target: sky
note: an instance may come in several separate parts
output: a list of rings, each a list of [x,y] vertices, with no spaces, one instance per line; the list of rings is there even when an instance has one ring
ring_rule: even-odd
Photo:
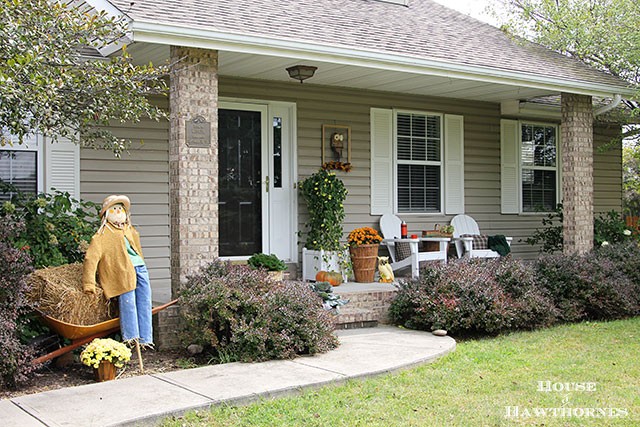
[[[498,26],[497,20],[484,11],[487,6],[494,3],[493,1],[489,0],[433,0],[438,3],[466,14],[487,23]]]

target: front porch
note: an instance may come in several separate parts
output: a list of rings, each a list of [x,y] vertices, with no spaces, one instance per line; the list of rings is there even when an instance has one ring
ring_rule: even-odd
[[[438,212],[397,214],[407,222],[410,235],[434,228],[435,224],[448,224],[454,214],[462,212],[476,218],[483,233],[514,236],[513,252],[519,257],[533,258],[537,249],[522,242],[540,225],[541,214],[521,212],[518,185],[505,190],[504,178],[519,179],[520,170],[505,163],[501,120],[550,123],[562,132],[557,189],[558,200],[564,200],[568,251],[585,251],[589,246],[593,212],[621,208],[621,178],[619,149],[603,152],[592,149],[608,143],[616,129],[600,129],[593,135],[588,117],[591,110],[590,96],[564,94],[563,108],[540,116],[501,111],[504,103],[525,97],[560,94],[558,86],[497,81],[462,75],[445,77],[427,71],[369,68],[360,65],[260,54],[177,47],[148,42],[136,42],[129,49],[133,57],[140,62],[185,58],[188,66],[172,78],[169,101],[172,121],[148,129],[124,127],[117,133],[144,137],[145,147],[118,161],[117,171],[133,170],[141,182],[136,188],[122,182],[117,191],[131,192],[132,200],[141,202],[135,216],[140,223],[143,243],[151,244],[151,277],[157,302],[169,301],[186,276],[222,254],[219,248],[232,246],[240,241],[224,223],[220,197],[220,110],[242,103],[259,112],[268,126],[263,129],[262,160],[272,157],[274,145],[270,120],[282,116],[275,113],[277,104],[290,106],[290,163],[285,163],[282,170],[288,173],[281,187],[290,191],[290,197],[279,206],[264,201],[276,193],[271,165],[263,166],[252,187],[262,193],[261,213],[255,216],[261,246],[233,259],[247,258],[257,251],[279,254],[277,245],[289,247],[289,253],[283,257],[294,269],[300,260],[301,248],[295,233],[303,228],[307,218],[306,207],[296,191],[297,182],[315,172],[322,164],[322,125],[350,126],[352,172],[337,172],[350,192],[345,204],[344,233],[363,226],[378,228],[380,214],[372,200],[382,187],[374,186],[372,110],[419,112],[443,118],[456,117],[461,126],[462,151],[456,163],[441,159],[440,205]],[[109,191],[93,171],[101,156],[89,150],[82,150],[82,197],[97,200]],[[210,128],[209,145],[202,147],[188,142],[187,123],[200,116]],[[303,84],[291,82],[284,68],[302,62],[319,67],[315,76]],[[396,199],[394,159],[388,159],[388,197]],[[442,156],[449,156],[447,129],[442,134]],[[393,156],[395,135],[384,141]],[[456,209],[449,209],[451,198],[460,201]],[[446,172],[459,167],[454,181]],[[153,157],[144,156],[147,149],[154,149]],[[97,167],[109,170],[113,161]],[[280,215],[285,207],[288,217]]]

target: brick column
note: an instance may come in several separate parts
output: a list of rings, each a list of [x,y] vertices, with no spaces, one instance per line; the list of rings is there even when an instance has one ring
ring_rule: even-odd
[[[172,46],[170,50],[170,58],[172,62],[184,58],[178,65],[180,71],[171,76],[170,87],[169,187],[170,197],[171,232],[171,266],[172,294],[175,295],[180,283],[185,280],[187,275],[194,273],[218,254],[218,152],[217,148],[218,122],[218,51]],[[210,125],[211,147],[188,147],[186,137],[186,123],[197,116],[202,116]]]
[[[592,100],[591,96],[562,93],[562,182],[564,219],[563,223],[564,253],[568,254],[588,252],[593,246],[593,215],[594,211],[593,168],[593,123]]]

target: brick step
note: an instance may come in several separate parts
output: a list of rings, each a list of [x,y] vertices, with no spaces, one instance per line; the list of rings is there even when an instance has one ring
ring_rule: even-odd
[[[348,305],[341,307],[340,313],[333,318],[335,327],[337,329],[350,329],[372,327],[378,326],[380,314],[372,310],[355,308],[346,308]]]

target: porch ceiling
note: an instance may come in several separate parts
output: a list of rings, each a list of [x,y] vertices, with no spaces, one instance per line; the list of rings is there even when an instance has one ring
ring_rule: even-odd
[[[445,71],[440,75],[384,69],[374,66],[368,67],[293,58],[224,51],[219,51],[219,75],[279,81],[292,81],[285,70],[288,67],[300,64],[319,67],[315,75],[304,84],[313,84],[355,88],[471,100],[497,102],[508,100],[523,99],[559,94],[559,91],[513,84],[513,85],[480,80],[476,77],[467,79],[456,77],[449,77]],[[147,63],[151,61],[156,64],[165,63],[169,56],[169,49],[167,45],[145,43],[134,43],[127,49],[137,63]]]

